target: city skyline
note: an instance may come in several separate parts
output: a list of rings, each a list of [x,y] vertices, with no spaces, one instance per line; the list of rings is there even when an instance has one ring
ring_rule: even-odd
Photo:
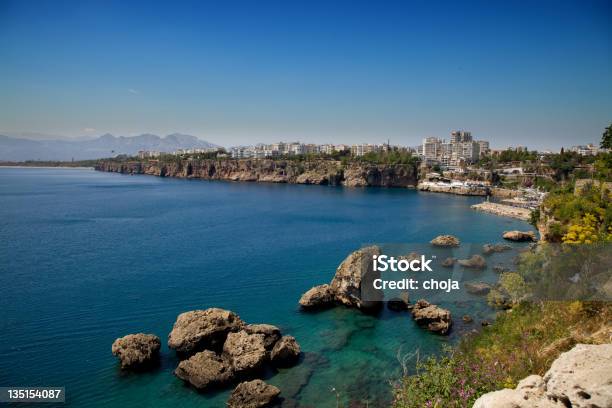
[[[75,2],[17,2],[0,0],[0,83],[4,97],[0,101],[0,128],[8,133],[31,132],[73,137],[84,136],[188,133],[224,146],[298,140],[310,143],[386,143],[416,146],[426,137],[448,138],[451,129],[469,129],[476,138],[490,140],[492,149],[521,144],[541,151],[597,142],[612,119],[612,46],[611,3],[604,1],[576,2],[507,2],[387,3],[383,6],[373,3],[242,3],[226,4],[181,2],[178,6],[163,3]]]

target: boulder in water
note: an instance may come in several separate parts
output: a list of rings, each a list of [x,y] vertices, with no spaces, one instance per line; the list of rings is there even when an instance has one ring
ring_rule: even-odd
[[[532,231],[528,231],[526,232],[514,230],[515,231],[508,231],[504,232],[502,237],[507,240],[519,242],[532,241],[537,241],[536,234]]]
[[[447,334],[449,331],[452,324],[451,314],[448,310],[441,308],[436,305],[431,304],[425,300],[421,299],[416,303],[412,309],[412,315],[417,324],[425,327],[431,331],[440,334]]]
[[[121,363],[121,368],[126,369],[134,369],[145,368],[158,361],[161,344],[159,337],[151,334],[138,333],[127,335],[121,338],[116,339],[112,345],[112,354],[118,357]]]
[[[228,408],[261,408],[271,406],[276,400],[281,391],[277,387],[270,385],[259,379],[240,383],[233,391],[227,403]]]
[[[456,237],[452,235],[440,235],[433,239],[430,243],[435,246],[442,247],[456,247],[460,245],[460,240]]]
[[[301,350],[299,345],[293,336],[283,336],[275,345],[271,352],[270,357],[272,364],[278,367],[286,367],[294,365],[298,361]]]

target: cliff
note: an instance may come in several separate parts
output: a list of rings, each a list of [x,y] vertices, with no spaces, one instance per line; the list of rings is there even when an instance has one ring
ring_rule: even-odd
[[[344,165],[338,161],[322,160],[302,161],[260,159],[243,159],[239,160],[227,159],[222,160],[206,159],[199,160],[191,159],[185,159],[172,162],[144,161],[135,161],[123,162],[111,160],[101,161],[95,166],[95,170],[128,174],[144,174],[165,177],[192,178],[210,180],[218,180],[283,183],[329,185],[343,185],[349,187],[415,187],[418,180],[418,171],[416,166],[412,165],[372,164],[355,162]]]

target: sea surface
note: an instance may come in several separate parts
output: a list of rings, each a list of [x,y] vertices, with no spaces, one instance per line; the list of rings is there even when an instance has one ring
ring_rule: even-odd
[[[179,312],[216,306],[233,310],[249,323],[269,323],[296,337],[305,355],[300,365],[269,375],[265,380],[281,388],[286,407],[336,407],[337,400],[349,406],[384,406],[391,398],[391,384],[402,374],[401,356],[418,351],[422,357],[456,341],[461,333],[480,327],[479,320],[493,318],[492,311],[476,296],[454,299],[442,293],[431,293],[431,299],[452,310],[456,323],[450,336],[437,336],[417,327],[407,313],[384,310],[375,317],[341,307],[319,313],[301,313],[296,304],[302,293],[314,285],[330,282],[339,263],[351,252],[368,243],[403,244],[408,252],[415,250],[427,251],[427,242],[439,234],[453,234],[462,239],[461,254],[477,253],[483,242],[499,242],[504,229],[531,229],[527,223],[471,210],[468,206],[483,199],[383,188],[355,189],[336,187],[185,180],[95,172],[87,169],[0,168],[0,386],[66,386],[67,407],[223,407],[230,390],[209,394],[200,394],[172,375],[179,360],[164,344]],[[163,340],[161,366],[152,372],[137,374],[121,372],[110,346],[117,337],[136,332],[156,333]],[[463,270],[457,267],[435,273],[495,282],[495,272]],[[490,266],[499,263],[511,266],[510,252],[486,258]],[[462,324],[460,316],[468,312],[475,319],[474,327]]]

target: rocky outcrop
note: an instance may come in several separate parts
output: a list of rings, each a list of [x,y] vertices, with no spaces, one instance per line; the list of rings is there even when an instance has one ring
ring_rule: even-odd
[[[491,285],[488,284],[484,282],[468,282],[464,283],[464,285],[468,293],[469,293],[477,295],[485,295],[489,293],[492,288]]]
[[[262,372],[272,363],[276,365],[290,365],[296,363],[300,353],[300,347],[294,337],[287,336],[282,337],[279,327],[267,324],[246,324],[233,312],[221,309],[211,309],[188,312],[179,315],[169,339],[173,339],[173,347],[183,352],[178,356],[195,353],[185,360],[181,361],[175,371],[176,376],[189,383],[194,387],[201,390],[222,387],[240,380],[248,380]]]
[[[301,351],[300,347],[296,340],[293,336],[283,336],[274,346],[270,355],[270,359],[273,365],[277,367],[287,367],[297,364]]]
[[[486,196],[490,190],[487,186],[477,185],[472,185],[444,183],[426,182],[422,182],[417,185],[417,189],[421,191],[456,194],[458,195],[477,196]]]
[[[448,334],[452,324],[451,314],[448,310],[441,308],[436,305],[431,304],[425,300],[421,299],[412,307],[412,315],[416,323],[427,328],[429,330],[435,333],[442,334]]]
[[[543,377],[532,375],[520,381],[516,389],[506,389],[485,394],[474,403],[473,408],[561,408],[570,407],[579,408],[612,407],[612,344],[592,345],[578,344],[571,350],[560,355],[553,363],[550,369]]]
[[[344,185],[348,187],[415,187],[418,180],[418,172],[417,165],[379,165],[355,162],[344,165],[339,161],[318,159],[305,161],[296,160],[252,159],[178,159],[174,161],[160,161],[156,160],[128,161],[109,160],[101,161],[95,166],[95,170],[128,174],[145,174],[163,177],[193,178],[211,180],[217,180],[328,185]]]
[[[457,237],[450,235],[440,235],[435,238],[429,243],[433,245],[433,246],[442,247],[456,247],[460,245],[460,241]]]
[[[245,331],[234,332],[229,333],[223,347],[223,355],[230,363],[233,371],[236,376],[244,376],[256,374],[261,370],[268,355],[268,353],[265,347],[264,338],[264,334],[250,334]]]
[[[130,334],[120,338],[116,339],[112,345],[112,354],[118,357],[121,364],[121,368],[126,369],[139,369],[149,367],[158,361],[161,344],[159,337],[151,334],[137,333],[139,334]]]
[[[249,334],[259,334],[263,335],[264,346],[267,350],[271,350],[274,345],[281,337],[281,333],[279,328],[275,326],[267,324],[249,324],[243,329]]]
[[[380,249],[376,246],[365,247],[352,253],[341,263],[337,269],[334,277],[331,282],[330,287],[334,294],[334,299],[338,302],[347,306],[365,310],[377,307],[382,299],[381,293],[373,289],[372,281],[380,276],[379,272],[373,271],[372,260],[374,255],[380,255]]]
[[[329,284],[322,284],[324,285],[319,285],[312,288],[303,294],[299,301],[300,306],[305,309],[319,309],[332,306],[334,303],[334,293],[331,288]]]
[[[194,387],[200,390],[204,390],[215,387],[224,386],[234,381],[235,375],[230,361],[223,356],[218,355],[214,352],[209,350],[205,350],[195,354],[187,360],[181,361],[175,371],[175,375],[179,378],[189,383]]]
[[[255,380],[240,383],[234,390],[227,402],[227,406],[230,408],[262,408],[272,406],[275,402],[281,391],[276,387],[268,384],[261,380],[257,379]]]
[[[503,216],[522,220],[526,221],[530,220],[531,210],[524,208],[503,204],[488,202],[489,201],[481,203],[472,205],[471,208],[480,211],[500,216]]]
[[[495,253],[502,252],[510,250],[512,250],[512,247],[508,245],[504,244],[485,244],[482,250],[483,254],[488,255]]]
[[[505,231],[502,237],[507,240],[519,242],[532,241],[537,241],[537,237],[533,231],[528,231],[526,232],[514,230],[515,231]]]
[[[381,275],[373,270],[372,261],[373,255],[380,255],[380,249],[376,246],[371,246],[354,251],[339,265],[330,284],[315,286],[303,294],[299,302],[303,309],[314,309],[339,304],[360,309],[364,311],[369,311],[379,308],[382,304],[382,293],[374,289],[372,282]]]
[[[479,269],[483,269],[487,267],[486,261],[482,256],[474,254],[471,258],[467,259],[458,260],[458,264],[466,268]]]
[[[168,338],[168,346],[180,353],[188,355],[205,349],[214,350],[219,350],[223,345],[228,334],[243,328],[244,322],[233,312],[217,308],[211,308],[204,310],[198,310],[186,312],[179,315]]]

